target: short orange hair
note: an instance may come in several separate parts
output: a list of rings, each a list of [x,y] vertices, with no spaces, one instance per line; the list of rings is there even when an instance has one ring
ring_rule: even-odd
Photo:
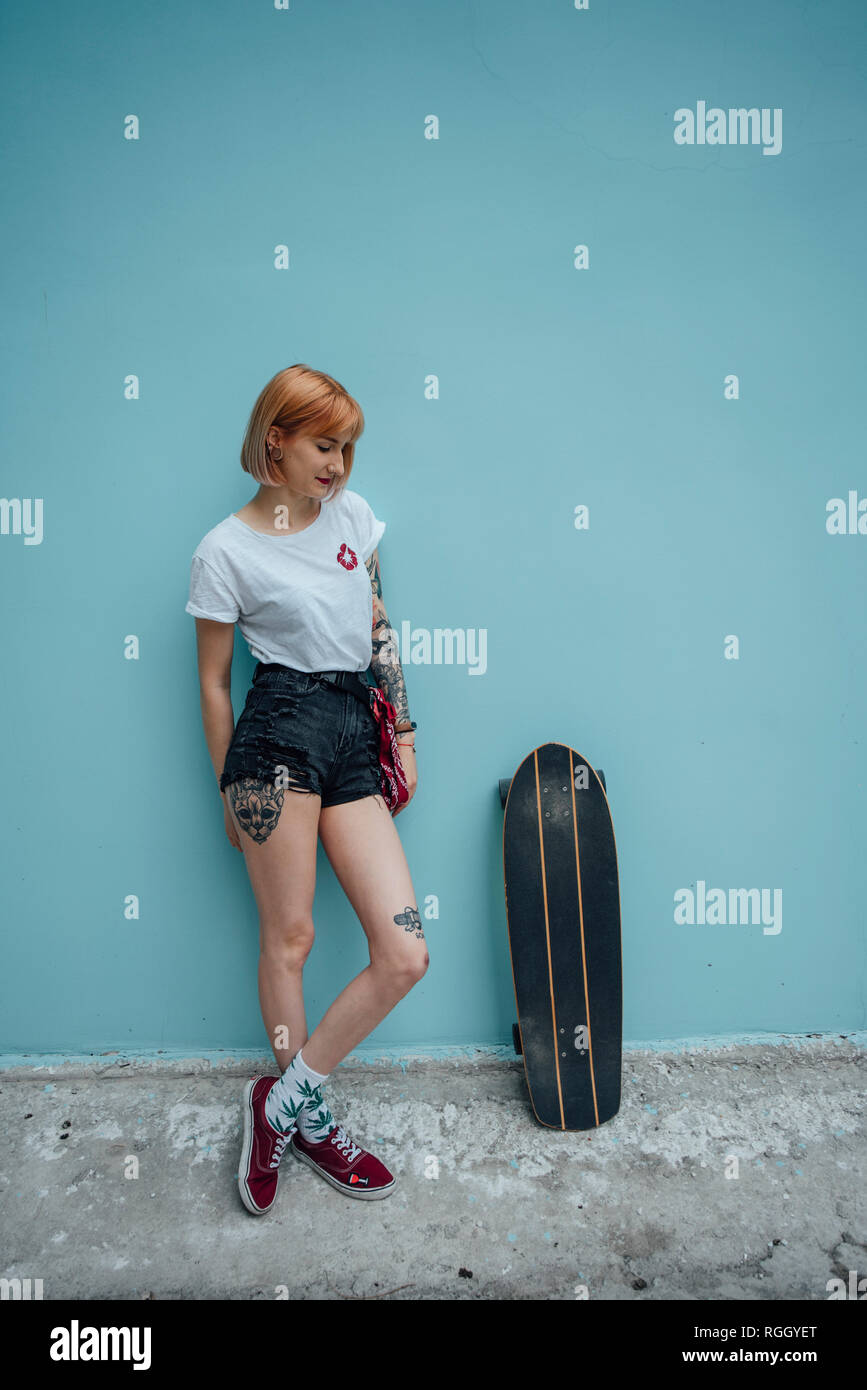
[[[266,443],[267,432],[274,424],[292,436],[325,436],[349,433],[350,439],[343,450],[344,474],[333,495],[346,486],[352,469],[355,445],[364,428],[364,416],[358,403],[334,377],[303,364],[295,364],[276,374],[263,388],[252,409],[240,452],[241,466],[260,484],[280,486],[284,481],[271,461]]]

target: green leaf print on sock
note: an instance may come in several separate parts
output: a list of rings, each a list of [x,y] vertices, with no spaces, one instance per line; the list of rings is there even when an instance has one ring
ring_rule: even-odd
[[[334,1118],[327,1106],[324,1106],[316,1115],[312,1117],[313,1128],[317,1131],[328,1130],[333,1127],[335,1123]]]
[[[296,1103],[290,1098],[288,1102],[281,1100],[280,1111],[288,1117],[290,1121],[290,1127],[297,1125],[297,1119],[299,1115],[305,1107],[305,1102]]]

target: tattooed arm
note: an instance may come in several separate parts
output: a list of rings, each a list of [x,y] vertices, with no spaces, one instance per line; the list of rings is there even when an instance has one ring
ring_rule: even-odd
[[[402,745],[414,745],[415,733],[408,728],[411,722],[404,677],[399,657],[397,636],[390,624],[383,602],[378,550],[375,550],[367,563],[373,594],[372,653],[371,667],[376,683],[395,708],[395,727]]]

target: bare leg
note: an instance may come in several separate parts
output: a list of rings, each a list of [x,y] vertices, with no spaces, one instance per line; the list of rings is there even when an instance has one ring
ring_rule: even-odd
[[[246,778],[227,787],[226,796],[232,810],[259,913],[260,929],[259,994],[262,1017],[281,1073],[308,1039],[302,982],[303,967],[313,945],[314,929],[312,914],[316,867],[317,825],[321,803],[318,794],[290,789],[275,792],[269,785]]]
[[[304,1060],[312,1069],[327,1074],[363,1040],[425,974],[429,960],[408,864],[394,821],[380,795],[320,810],[319,835],[330,862],[368,937],[371,963],[340,993],[304,1045]]]

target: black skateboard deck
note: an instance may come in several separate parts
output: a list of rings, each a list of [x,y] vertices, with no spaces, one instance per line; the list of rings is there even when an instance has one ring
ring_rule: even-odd
[[[518,1020],[514,1033],[516,1049],[522,1053],[533,1112],[540,1124],[563,1130],[589,1130],[609,1120],[619,1110],[621,1085],[622,1001],[620,910],[616,844],[604,779],[581,754],[561,743],[545,743],[521,762],[513,778],[499,783],[504,804],[503,857],[508,935]]]

